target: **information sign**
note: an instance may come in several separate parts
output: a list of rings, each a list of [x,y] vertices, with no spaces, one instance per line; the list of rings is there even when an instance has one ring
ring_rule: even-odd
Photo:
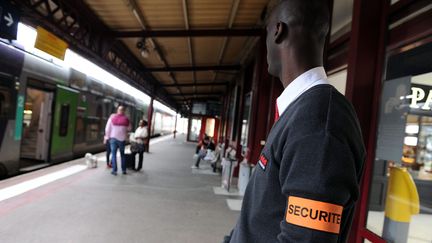
[[[67,43],[48,31],[41,27],[37,27],[37,37],[35,45],[35,49],[36,48],[45,52],[59,59],[64,60],[66,49],[68,48],[68,44]]]
[[[0,38],[10,39],[11,40],[15,40],[17,37],[17,30],[20,17],[20,14],[18,10],[12,5],[8,2],[4,0],[0,0]]]

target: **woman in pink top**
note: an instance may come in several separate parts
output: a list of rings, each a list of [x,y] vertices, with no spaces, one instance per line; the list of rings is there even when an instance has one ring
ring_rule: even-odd
[[[112,170],[111,174],[117,175],[117,166],[116,159],[117,149],[121,150],[120,151],[121,159],[121,166],[123,174],[126,174],[126,170],[125,153],[124,154],[125,146],[125,142],[130,125],[129,119],[125,114],[125,106],[119,106],[116,114],[110,116],[109,120],[107,122],[105,130],[105,139],[108,139],[109,141],[112,154]]]

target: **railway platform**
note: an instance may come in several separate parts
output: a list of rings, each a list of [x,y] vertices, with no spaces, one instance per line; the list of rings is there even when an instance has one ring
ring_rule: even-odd
[[[235,224],[239,212],[230,211],[226,202],[227,196],[214,195],[213,188],[220,185],[220,176],[195,173],[191,170],[192,160],[195,144],[186,142],[183,134],[174,139],[173,135],[151,140],[151,153],[145,153],[143,172],[131,172],[126,175],[112,176],[105,166],[104,153],[97,154],[99,159],[98,168],[86,169],[84,159],[79,159],[5,180],[0,181],[0,234],[2,243],[23,242],[148,242],[198,242],[220,242]],[[16,193],[11,192],[11,187]]]
[[[201,0],[0,0],[0,243],[55,242],[220,242],[235,224],[242,206],[242,194],[249,183],[243,210],[249,221],[238,224],[246,242],[236,243],[288,241],[300,242],[299,238],[307,236],[316,242],[328,237],[352,243],[383,243],[387,242],[432,243],[432,33],[432,0],[227,0],[223,1]],[[104,153],[94,154],[110,147],[103,143],[108,138],[124,138],[108,131],[112,124],[130,128],[125,141],[151,144],[135,150],[146,151],[143,171],[112,175],[106,166]],[[99,168],[88,169],[84,157],[88,152],[98,156]],[[295,233],[283,237],[285,230]]]

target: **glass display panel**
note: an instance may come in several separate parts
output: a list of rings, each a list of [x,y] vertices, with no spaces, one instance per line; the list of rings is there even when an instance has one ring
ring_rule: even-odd
[[[409,88],[408,93],[395,91],[394,101],[388,94],[385,83],[381,99],[379,127],[377,137],[376,158],[374,165],[369,197],[369,210],[367,216],[367,228],[389,242],[432,242],[432,235],[429,228],[432,222],[432,86],[432,73],[391,80],[384,82],[398,82],[403,79],[409,79]],[[382,132],[390,135],[383,136]],[[387,114],[387,118],[383,118],[384,114]],[[396,114],[392,118],[390,114]]]

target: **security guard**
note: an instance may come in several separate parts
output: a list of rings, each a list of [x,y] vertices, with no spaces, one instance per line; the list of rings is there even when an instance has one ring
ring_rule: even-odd
[[[267,26],[267,52],[268,70],[270,74],[279,77],[285,89],[277,101],[277,106],[280,116],[270,132],[254,173],[247,187],[239,219],[230,237],[226,237],[225,242],[238,243],[312,242],[346,242],[355,209],[355,203],[359,195],[359,185],[365,154],[360,127],[354,109],[344,96],[328,84],[326,73],[322,66],[323,49],[329,26],[329,11],[327,1],[319,0],[286,0],[280,2],[270,16]]]

